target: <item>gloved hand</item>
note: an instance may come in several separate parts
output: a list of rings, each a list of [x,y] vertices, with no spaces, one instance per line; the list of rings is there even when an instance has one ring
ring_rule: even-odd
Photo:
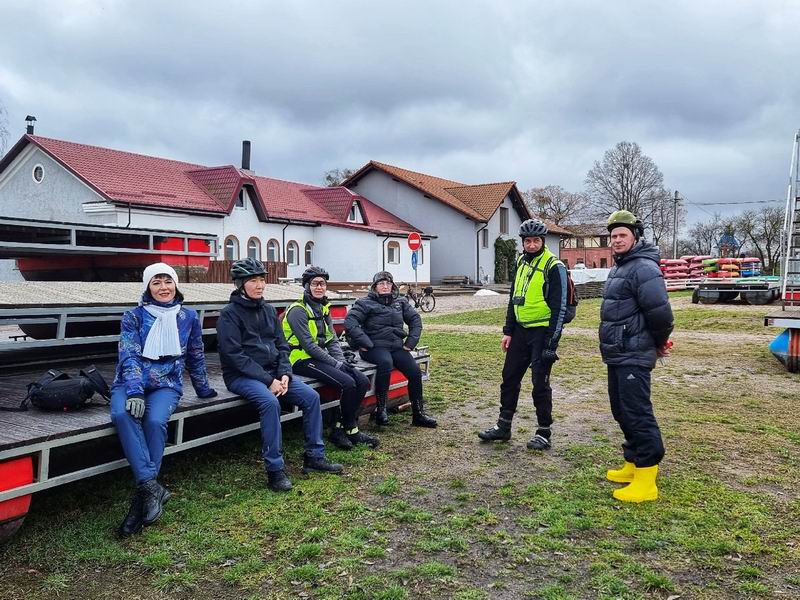
[[[212,398],[218,396],[218,392],[214,389],[213,388],[209,388],[206,392],[202,393],[198,392],[197,395],[200,398],[205,399]]]
[[[145,401],[143,397],[139,396],[132,396],[127,399],[125,407],[126,411],[130,413],[133,418],[140,419],[142,418],[145,412]]]
[[[350,350],[346,350],[343,352],[345,360],[349,364],[354,365],[358,363],[359,359],[358,355],[354,352]]]
[[[542,351],[541,359],[544,364],[548,365],[552,364],[558,360],[560,360],[555,350],[547,348]]]

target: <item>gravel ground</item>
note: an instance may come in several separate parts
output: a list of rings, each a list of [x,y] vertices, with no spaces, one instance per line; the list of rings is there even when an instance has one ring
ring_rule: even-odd
[[[437,296],[435,309],[430,316],[477,310],[506,306],[508,302],[508,295],[502,294],[489,296],[460,295],[456,296]]]

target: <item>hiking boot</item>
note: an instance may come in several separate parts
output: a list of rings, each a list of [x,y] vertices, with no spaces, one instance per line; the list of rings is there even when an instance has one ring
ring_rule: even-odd
[[[551,448],[550,433],[550,429],[539,428],[534,436],[527,444],[527,448],[533,450],[546,450]]]
[[[350,450],[353,446],[353,442],[351,439],[342,427],[334,427],[329,436],[328,441],[339,449],[346,450]]]
[[[423,401],[421,398],[416,400],[411,400],[413,414],[412,415],[412,425],[415,426],[429,428],[436,428],[438,424],[435,418],[425,413]]]
[[[511,432],[510,428],[503,428],[498,425],[493,426],[493,427],[478,433],[478,437],[483,441],[509,441],[511,438]]]
[[[365,445],[373,449],[379,447],[379,440],[376,438],[365,433],[361,431],[355,431],[357,432],[348,435],[349,441],[354,445]]]
[[[142,508],[142,522],[144,526],[149,526],[159,519],[163,513],[163,507],[171,497],[171,493],[156,480],[152,479],[139,485],[138,489],[141,496]]]
[[[267,474],[268,481],[267,483],[270,490],[274,492],[287,492],[292,489],[292,485],[284,470],[279,470],[277,471],[268,471]]]
[[[139,533],[142,529],[143,525],[142,518],[142,497],[137,488],[132,494],[131,503],[128,513],[117,531],[118,537],[123,538]]]
[[[302,470],[304,474],[319,473],[338,474],[342,474],[343,470],[343,465],[329,462],[326,457],[312,457],[305,454],[303,468]]]
[[[390,423],[386,407],[388,392],[384,392],[382,393],[376,393],[376,403],[375,410],[373,414],[375,421],[378,426],[386,426]]]

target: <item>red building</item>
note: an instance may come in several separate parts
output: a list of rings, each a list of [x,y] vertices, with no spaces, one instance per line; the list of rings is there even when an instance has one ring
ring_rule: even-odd
[[[586,268],[610,268],[612,264],[612,250],[609,245],[609,232],[604,224],[578,224],[565,227],[572,233],[572,237],[562,238],[560,258],[568,268],[574,268],[576,264],[583,263]]]

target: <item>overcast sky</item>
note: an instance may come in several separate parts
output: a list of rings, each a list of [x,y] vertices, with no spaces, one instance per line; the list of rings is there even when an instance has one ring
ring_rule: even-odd
[[[259,175],[319,184],[326,169],[357,168],[372,159],[467,183],[516,180],[521,190],[551,184],[582,191],[586,173],[603,152],[621,140],[636,141],[662,170],[666,185],[693,203],[783,200],[794,133],[800,125],[799,27],[800,1],[538,1],[248,1],[208,2],[93,0],[0,0],[0,103],[7,108],[12,144],[23,132],[27,113],[37,116],[36,134],[209,165],[240,164],[241,139],[253,140],[253,167]],[[708,213],[761,206],[689,206],[689,221],[708,218]]]

